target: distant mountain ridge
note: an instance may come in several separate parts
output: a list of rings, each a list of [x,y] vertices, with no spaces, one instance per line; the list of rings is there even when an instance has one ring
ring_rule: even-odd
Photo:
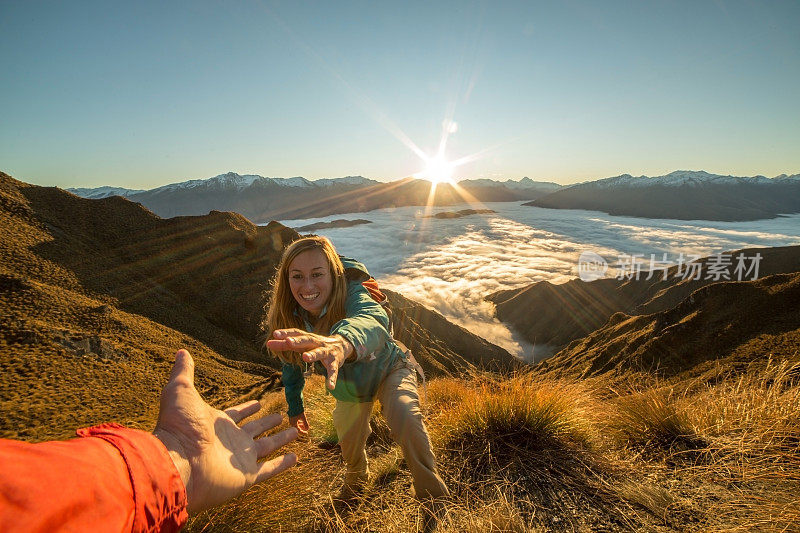
[[[574,185],[524,204],[528,206],[562,209],[580,209],[600,211],[613,215],[691,220],[748,221],[775,217],[781,214],[800,213],[800,174],[788,175],[783,174],[772,179],[763,176],[745,177],[725,176],[699,171],[676,171],[663,176],[650,177],[644,176],[634,177],[628,174]]]
[[[229,172],[207,179],[198,179],[169,184],[145,191],[135,191],[139,192],[160,192],[173,190],[188,189],[199,187],[243,190],[256,184],[262,185],[273,184],[285,187],[314,188],[321,188],[339,185],[351,185],[358,186],[378,183],[377,181],[359,176],[348,176],[340,178],[324,179],[310,181],[302,177],[282,178],[273,178],[256,175],[240,175],[233,172]]]
[[[476,201],[482,202],[527,201],[524,205],[548,208],[597,210],[614,215],[691,220],[747,221],[800,212],[800,174],[744,177],[714,174],[703,171],[678,170],[662,176],[633,176],[628,174],[566,186],[551,182],[537,182],[527,177],[517,180],[466,179],[455,185],[443,183],[436,187],[434,197],[430,200],[431,185],[428,181],[409,178],[387,183],[356,176],[310,180],[302,177],[274,178],[230,172],[206,179],[198,179],[165,185],[149,190],[134,190],[117,187],[67,189],[83,198],[98,198],[119,195],[140,203],[162,217],[205,214],[213,210],[234,211],[257,223],[369,211],[375,209],[428,204],[429,200],[438,207]]]
[[[380,182],[359,176],[311,180],[302,177],[284,178],[273,178],[229,172],[207,179],[192,180],[170,184],[143,191],[112,187],[102,187],[95,189],[67,189],[71,193],[88,198],[102,198],[117,194],[139,203],[163,217],[205,214],[213,210],[238,212],[256,223],[297,218],[320,217],[335,214],[362,212],[383,208],[427,204],[432,186],[428,181],[409,178],[388,183]],[[518,181],[466,180],[455,186],[445,183],[438,185],[433,200],[436,205],[454,205],[475,199],[483,202],[532,200],[562,187],[552,182],[536,182],[526,177]]]
[[[694,171],[678,170],[662,176],[649,177],[644,175],[636,177],[628,174],[587,182],[578,185],[592,184],[597,187],[614,187],[619,186],[642,187],[657,185],[674,186],[699,186],[711,184],[722,184],[731,185],[748,184],[767,185],[779,183],[800,181],[800,174],[788,176],[785,173],[770,179],[762,175],[743,177],[713,174],[703,171]]]
[[[98,199],[116,196],[126,197],[136,193],[146,192],[143,190],[129,189],[120,187],[102,186],[103,187],[91,188],[74,188],[66,189],[70,192],[84,198],[93,199]]]

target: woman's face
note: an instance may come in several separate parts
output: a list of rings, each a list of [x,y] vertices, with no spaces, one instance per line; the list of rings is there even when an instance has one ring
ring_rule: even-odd
[[[303,252],[296,256],[288,265],[288,275],[290,288],[294,297],[301,307],[314,317],[319,317],[331,294],[333,282],[331,272],[325,255],[320,249],[311,249]]]

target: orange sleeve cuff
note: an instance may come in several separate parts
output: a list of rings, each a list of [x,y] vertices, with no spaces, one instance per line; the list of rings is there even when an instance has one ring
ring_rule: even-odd
[[[131,530],[135,532],[150,532],[157,531],[170,532],[180,530],[188,519],[186,491],[184,485],[174,464],[162,442],[150,433],[124,427],[114,422],[91,427],[79,429],[76,434],[80,437],[94,437],[102,439],[114,446],[122,456],[126,464],[133,492],[134,508],[133,522]]]

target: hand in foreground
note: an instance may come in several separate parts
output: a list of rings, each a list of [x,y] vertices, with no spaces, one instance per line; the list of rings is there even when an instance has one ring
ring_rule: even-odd
[[[187,350],[179,350],[168,382],[162,391],[159,418],[153,434],[164,443],[186,487],[189,514],[193,514],[222,503],[238,495],[255,483],[265,480],[293,466],[298,458],[293,454],[287,454],[263,463],[258,463],[258,459],[264,457],[297,437],[297,429],[290,428],[272,436],[256,439],[258,435],[280,424],[282,417],[278,413],[250,421],[240,428],[236,423],[260,410],[259,401],[252,401],[221,411],[213,408],[203,401],[194,386],[194,362]]]
[[[269,349],[275,351],[289,351],[302,352],[302,359],[309,363],[320,361],[327,370],[327,376],[326,387],[331,390],[335,388],[339,369],[353,352],[353,345],[346,339],[340,335],[336,335],[328,337],[294,328],[290,329],[282,329],[273,331],[272,338],[266,342]]]
[[[295,427],[298,431],[299,438],[303,438],[308,437],[310,426],[307,420],[305,413],[301,413],[301,414],[293,416],[289,418],[289,423],[291,427]]]

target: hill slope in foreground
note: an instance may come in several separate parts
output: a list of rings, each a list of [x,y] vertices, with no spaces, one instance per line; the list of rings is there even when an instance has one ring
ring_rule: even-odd
[[[759,355],[730,366],[706,357],[702,374],[675,372],[666,379],[613,359],[635,360],[636,336],[675,322],[689,324],[692,332],[708,331],[730,336],[724,325],[754,301],[755,312],[776,317],[779,330],[790,317],[798,280],[790,276],[767,278],[712,299],[696,298],[697,306],[677,306],[670,316],[612,317],[607,327],[619,327],[621,344],[615,348],[599,339],[590,343],[594,361],[612,361],[580,380],[583,361],[579,349],[563,365],[570,372],[542,377],[527,372],[487,374],[474,369],[508,361],[503,351],[475,338],[421,306],[390,292],[396,329],[434,377],[423,391],[423,408],[440,469],[453,494],[440,513],[439,531],[788,531],[800,522],[800,365],[794,356],[757,341],[767,320],[756,321],[742,336]],[[260,399],[266,413],[283,409],[284,399],[254,340],[262,290],[282,247],[297,235],[276,223],[260,229],[230,212],[164,220],[120,197],[91,202],[57,190],[30,186],[2,175],[0,179],[0,314],[0,383],[1,435],[28,439],[67,438],[77,426],[112,420],[148,430],[154,424],[157,397],[177,348],[188,347],[197,358],[196,384],[206,400],[218,407],[251,398]],[[368,444],[373,477],[361,497],[344,507],[331,502],[344,476],[331,419],[332,402],[319,375],[307,383],[306,404],[312,428],[310,440],[291,444],[301,463],[284,475],[260,485],[226,505],[192,518],[190,531],[417,531],[425,522],[424,505],[410,497],[410,477],[378,411],[372,416],[373,434]],[[676,350],[676,365],[695,366],[694,350],[677,335],[660,335],[663,355]]]
[[[119,197],[96,200],[82,199],[59,189],[31,186],[0,173],[0,314],[3,318],[0,333],[0,389],[0,436],[36,439],[70,436],[77,426],[113,420],[145,428],[154,424],[157,397],[177,348],[188,347],[198,360],[198,388],[213,405],[225,405],[244,398],[255,398],[276,385],[276,363],[259,350],[259,322],[263,312],[263,298],[284,246],[300,235],[276,222],[259,228],[238,214],[213,212],[205,216],[162,219],[137,204]],[[419,358],[431,374],[468,371],[484,357],[507,367],[516,363],[509,353],[442,319],[434,328],[399,328],[399,338],[418,350]],[[435,314],[419,305],[409,314],[399,314],[394,320],[426,321]],[[460,338],[458,355],[443,338]]]

